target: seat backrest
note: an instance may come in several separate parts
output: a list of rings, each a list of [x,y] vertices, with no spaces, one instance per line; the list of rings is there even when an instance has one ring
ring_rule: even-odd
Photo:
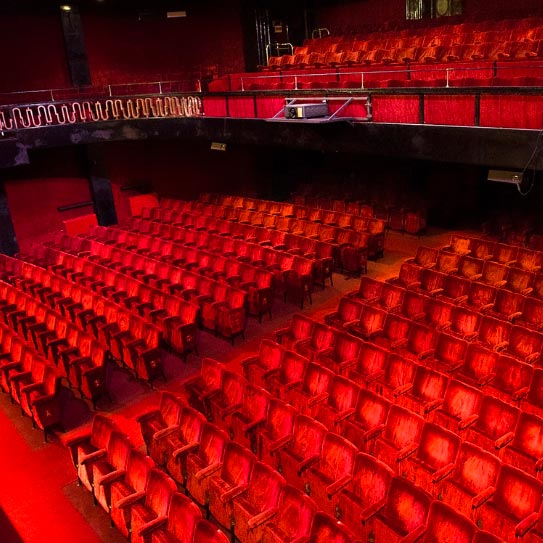
[[[222,461],[225,447],[229,440],[227,433],[213,424],[209,423],[204,423],[200,436],[200,444],[196,453],[204,462],[206,466],[217,464]]]
[[[443,404],[441,409],[446,413],[460,420],[467,419],[473,415],[478,414],[482,401],[482,393],[478,390],[452,378],[448,384],[445,392]]]
[[[324,438],[327,432],[326,427],[312,418],[303,415],[299,415],[295,418],[293,430],[293,438],[288,447],[296,456],[302,459],[306,459],[312,456],[319,455],[321,451]]]
[[[515,436],[511,444],[512,448],[522,452],[533,459],[538,461],[543,455],[543,419],[531,413],[521,412],[517,424],[515,431]]]
[[[302,381],[308,362],[306,358],[293,351],[286,351],[281,364],[280,373],[280,377],[283,382],[291,382]]]
[[[503,436],[509,432],[513,432],[515,428],[519,414],[519,410],[511,405],[495,398],[491,396],[485,395],[483,399],[478,419],[475,424],[476,428],[489,438],[495,440]]]
[[[310,536],[308,543],[353,543],[353,536],[345,525],[335,519],[326,513],[320,511],[315,514],[313,519]]]
[[[278,502],[281,491],[286,483],[285,479],[281,476],[277,470],[262,462],[257,461],[254,465],[249,482],[247,492],[244,497],[258,513],[276,506]]]
[[[160,408],[161,415],[165,426],[169,426],[178,425],[184,403],[184,402],[174,395],[166,391],[161,393]]]
[[[145,492],[148,477],[151,471],[155,466],[154,461],[149,457],[145,455],[137,449],[131,449],[128,458],[126,466],[125,481],[129,487],[133,489],[136,492]]]
[[[110,439],[112,432],[117,430],[117,427],[114,421],[109,417],[98,414],[95,415],[92,423],[90,440],[92,445],[97,449],[106,449]]]
[[[166,517],[170,503],[170,499],[177,490],[177,486],[171,477],[170,477],[163,471],[159,469],[152,469],[149,475],[145,491],[146,495],[145,500],[145,505],[155,512],[156,516],[161,517]]]
[[[420,526],[425,525],[431,501],[431,497],[419,487],[414,485],[403,477],[396,476],[391,479],[387,502],[382,514],[385,518],[389,519],[400,533],[408,534]]]
[[[315,396],[328,391],[334,375],[332,371],[318,364],[310,363],[307,368],[304,376],[303,387],[303,391],[311,396]]]
[[[417,452],[417,458],[432,469],[437,470],[447,465],[455,462],[460,444],[460,438],[455,434],[447,430],[436,424],[427,422],[422,431],[419,446]]]
[[[204,519],[200,519],[197,524],[194,533],[194,543],[229,543],[229,538],[218,528],[214,524]]]
[[[388,363],[385,370],[385,375],[383,380],[390,388],[395,389],[411,383],[413,383],[417,366],[414,361],[392,353],[388,358]]]
[[[452,479],[471,494],[476,495],[490,487],[495,486],[498,475],[501,462],[496,456],[469,442],[463,442],[460,447],[458,453],[455,468]]]
[[[477,529],[473,522],[450,506],[438,500],[435,500],[431,503],[429,512],[426,532],[422,540],[425,543],[447,543],[450,541],[457,543],[471,543],[474,535]]]
[[[276,398],[272,397],[270,401],[265,426],[266,429],[273,439],[278,439],[292,434],[293,430],[294,422],[297,412],[292,406]]]
[[[522,471],[507,464],[502,464],[496,485],[496,492],[491,500],[498,510],[508,515],[511,515],[519,521],[524,519],[532,513],[538,512],[541,506],[543,493],[543,483]]]
[[[318,470],[330,480],[334,481],[346,476],[352,475],[356,456],[358,450],[352,443],[335,433],[329,432],[325,435],[322,447],[320,459],[318,465]]]
[[[356,456],[353,474],[353,481],[349,484],[349,489],[356,497],[360,501],[360,506],[364,509],[384,500],[387,496],[391,480],[394,474],[391,468],[371,455],[360,452]]]
[[[279,532],[285,535],[284,541],[292,541],[300,537],[308,536],[310,531],[313,518],[317,510],[315,502],[304,493],[292,486],[286,485],[282,490],[279,501],[277,517],[272,521]]]
[[[246,484],[249,480],[253,466],[256,459],[253,453],[246,448],[234,442],[231,441],[226,444],[220,478],[232,486]]]

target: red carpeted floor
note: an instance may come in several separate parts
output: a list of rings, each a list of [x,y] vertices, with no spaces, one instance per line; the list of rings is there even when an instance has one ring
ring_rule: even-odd
[[[57,543],[118,543],[127,541],[110,525],[107,514],[92,504],[92,498],[86,489],[77,486],[75,471],[62,442],[74,432],[80,431],[84,425],[89,423],[93,413],[82,401],[67,393],[64,404],[66,426],[70,431],[54,437],[45,445],[41,431],[32,429],[30,420],[21,416],[19,408],[11,403],[6,395],[0,395],[0,543],[42,543],[51,541]],[[249,320],[246,332],[247,342],[238,341],[234,348],[228,342],[203,332],[200,341],[200,356],[211,356],[225,362],[233,369],[239,369],[241,360],[257,351],[262,337],[272,337],[273,331],[287,324],[293,313],[300,309],[293,304],[284,304],[278,297],[275,304],[273,321],[265,319],[261,325],[254,319]],[[133,381],[123,370],[115,369],[110,372],[109,383],[114,403],[100,406],[101,410],[112,413],[132,439],[135,445],[143,444],[135,416],[158,405],[159,391]],[[388,235],[384,259],[369,265],[369,274],[374,277],[383,278],[395,275],[404,259],[414,254],[418,245],[445,246],[451,237],[449,232],[419,238],[392,233]],[[303,309],[317,317],[335,309],[342,294],[358,287],[358,279],[334,274],[334,286],[314,293],[312,305]],[[179,391],[185,378],[199,369],[201,358],[191,356],[187,364],[171,354],[164,354],[167,383],[157,383],[157,388]]]

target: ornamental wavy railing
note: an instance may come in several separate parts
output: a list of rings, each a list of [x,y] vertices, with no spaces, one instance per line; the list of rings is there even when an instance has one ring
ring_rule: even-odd
[[[161,118],[199,117],[203,114],[202,103],[200,96],[169,96],[159,95],[157,96],[106,98],[102,99],[78,101],[67,101],[8,106],[0,106],[0,131],[6,131],[69,124],[110,121]]]

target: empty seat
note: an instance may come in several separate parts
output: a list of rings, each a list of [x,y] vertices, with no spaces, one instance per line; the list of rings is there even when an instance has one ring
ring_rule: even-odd
[[[453,508],[446,504],[435,499],[430,506],[427,522],[423,536],[417,540],[423,543],[446,543],[450,541],[457,543],[472,543],[475,534],[477,529],[474,523],[467,517],[459,513]]]
[[[244,359],[241,363],[245,376],[250,383],[259,386],[265,386],[266,377],[271,374],[280,367],[285,350],[281,345],[269,340],[265,339],[261,342],[258,355]]]

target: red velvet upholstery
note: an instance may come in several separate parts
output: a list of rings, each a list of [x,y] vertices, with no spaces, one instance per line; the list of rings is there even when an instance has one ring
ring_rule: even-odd
[[[348,377],[364,387],[380,378],[384,375],[384,370],[390,353],[385,349],[371,343],[362,343],[360,353],[358,359],[357,364],[348,369],[347,373]]]
[[[286,348],[291,348],[298,341],[311,337],[315,323],[314,321],[300,314],[294,314],[288,328],[277,330],[276,335],[277,341]]]
[[[412,388],[416,370],[419,365],[414,361],[395,354],[391,354],[388,358],[383,377],[373,384],[372,389],[376,391],[380,394],[391,400],[395,400],[400,396],[409,392]]]
[[[331,432],[341,433],[346,421],[354,415],[360,389],[358,385],[352,381],[337,374],[332,380],[329,390],[329,394],[326,403],[320,403],[317,408],[315,418],[326,426]]]
[[[233,500],[234,526],[234,533],[241,543],[259,543],[262,539],[265,523],[278,513],[278,501],[281,492],[286,483],[282,476],[274,469],[261,462],[255,462],[247,489]]]
[[[287,484],[283,489],[280,496],[278,506],[278,512],[270,521],[264,525],[263,543],[290,543],[305,537],[309,535],[314,515],[317,509],[316,504],[303,492]]]
[[[431,496],[402,477],[393,477],[390,484],[386,505],[374,518],[374,530],[376,540],[384,540],[390,542],[397,542],[425,525],[431,501]]]
[[[244,447],[233,442],[226,444],[222,467],[219,473],[211,477],[208,488],[209,498],[209,509],[215,520],[224,527],[230,529],[234,521],[233,510],[233,499],[247,488],[247,487],[256,458],[249,450]]]
[[[314,416],[318,408],[318,404],[326,401],[328,397],[331,383],[334,377],[334,373],[330,370],[318,364],[310,363],[306,370],[302,386],[290,390],[287,397],[289,402],[300,412],[309,416]]]
[[[412,411],[420,414],[426,416],[437,407],[444,395],[448,380],[446,375],[427,368],[423,366],[417,366],[413,380],[413,385],[407,390],[402,390],[402,394],[398,395],[396,402]]]
[[[193,536],[198,522],[202,519],[202,515],[199,509],[189,498],[176,491],[171,498],[168,513],[168,518],[166,524],[155,530],[151,531],[151,543],[183,543],[193,541]]]
[[[364,305],[361,311],[359,321],[352,323],[348,331],[357,336],[368,340],[383,334],[386,318],[387,320],[387,312],[375,306],[369,305]]]
[[[279,457],[279,469],[289,484],[303,490],[304,485],[301,475],[301,470],[306,469],[318,459],[321,452],[323,440],[327,430],[322,424],[309,417],[302,415],[298,415],[294,421],[293,434],[292,440],[283,448],[278,451]]]
[[[360,319],[360,315],[364,307],[364,306],[355,299],[353,299],[346,297],[341,297],[337,311],[325,315],[324,318],[325,323],[332,327],[349,329],[353,324]]]
[[[303,382],[304,376],[308,362],[306,358],[292,351],[286,351],[282,360],[280,368],[266,377],[266,387],[272,395],[277,397],[286,402],[291,390],[301,387]]]
[[[334,345],[338,333],[335,329],[320,323],[316,323],[311,337],[307,339],[299,341],[295,344],[295,351],[310,360],[316,359],[319,356],[328,352]]]
[[[422,543],[445,543],[451,541],[458,543],[472,543],[475,534],[477,529],[473,522],[465,516],[457,512],[450,506],[438,500],[434,500],[431,504],[428,516],[426,529],[422,538],[418,540]]]
[[[379,300],[383,286],[383,283],[375,279],[368,277],[362,277],[359,286],[358,290],[350,292],[347,296],[356,298],[369,303],[375,303]]]
[[[284,353],[284,348],[270,340],[265,339],[261,342],[258,355],[250,357],[241,362],[245,376],[250,383],[260,386],[265,386],[265,377],[280,367]]]
[[[361,350],[362,342],[350,334],[338,332],[332,348],[324,352],[321,352],[316,358],[316,362],[321,364],[326,367],[331,368],[334,372],[343,374],[356,364]]]
[[[190,405],[205,413],[209,418],[210,414],[209,405],[209,400],[212,396],[217,394],[221,390],[223,375],[223,365],[211,358],[203,358],[199,374],[185,382],[185,388],[188,393],[188,400]]]
[[[232,414],[241,404],[243,395],[243,391],[245,384],[238,374],[225,370],[223,374],[223,378],[221,390],[209,399],[210,409],[210,420],[218,425],[222,427],[227,428],[229,424],[229,418]]]
[[[188,454],[186,462],[187,469],[186,487],[193,499],[201,505],[207,504],[207,492],[210,476],[217,472],[222,466],[222,462],[225,446],[229,439],[226,433],[213,424],[205,423],[200,436],[200,443],[197,450]]]

